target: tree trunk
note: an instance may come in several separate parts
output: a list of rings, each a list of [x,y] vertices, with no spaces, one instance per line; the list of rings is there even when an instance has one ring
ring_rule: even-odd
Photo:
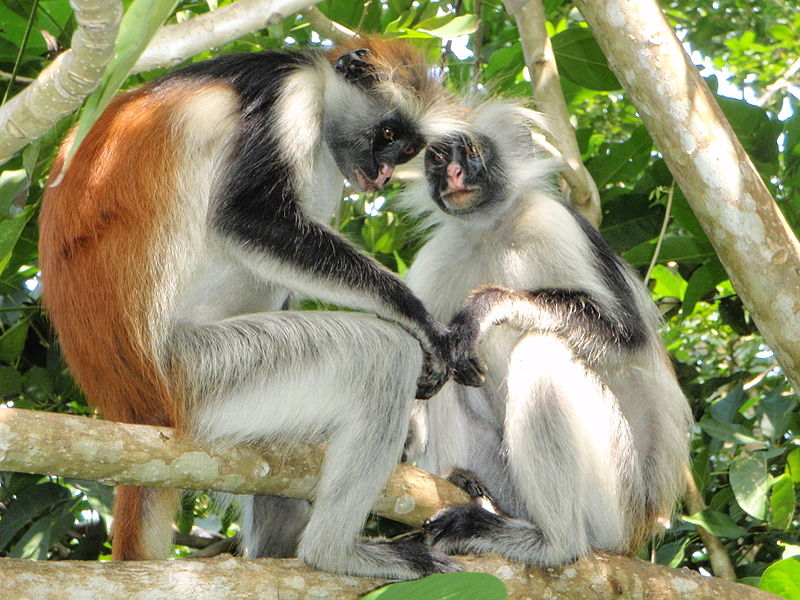
[[[718,254],[736,290],[752,314],[761,333],[796,390],[800,389],[800,245],[691,60],[686,54],[655,0],[609,0],[605,2],[575,0],[614,72],[624,87]]]

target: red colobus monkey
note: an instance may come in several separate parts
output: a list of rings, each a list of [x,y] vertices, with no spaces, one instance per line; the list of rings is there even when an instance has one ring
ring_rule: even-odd
[[[468,127],[432,142],[425,154],[425,179],[405,199],[412,209],[428,214],[434,232],[418,254],[408,274],[409,285],[438,319],[451,322],[456,358],[455,380],[465,385],[485,384],[480,390],[449,382],[422,412],[424,452],[419,465],[438,474],[454,468],[472,471],[491,493],[502,514],[494,514],[475,505],[455,507],[438,514],[425,527],[436,549],[454,553],[493,551],[513,560],[542,565],[562,565],[597,548],[618,552],[632,552],[651,533],[655,520],[669,516],[682,487],[682,468],[687,462],[690,413],[656,330],[660,318],[646,288],[583,217],[556,198],[549,183],[554,173],[554,161],[535,155],[526,119],[532,113],[504,103],[487,103],[478,107]]]
[[[125,422],[173,426],[197,439],[227,443],[326,438],[329,445],[309,520],[296,553],[310,565],[337,573],[408,579],[456,568],[453,560],[415,544],[357,539],[372,503],[400,456],[412,399],[431,396],[448,377],[446,332],[401,281],[325,226],[341,196],[343,175],[362,190],[380,189],[391,176],[393,167],[412,158],[441,127],[457,118],[457,112],[415,53],[404,44],[359,40],[352,50],[232,54],[187,66],[141,88],[118,96],[102,115],[76,153],[62,180],[48,190],[41,213],[40,256],[45,304],[73,375],[105,418]],[[169,547],[177,494],[164,490],[119,486],[115,511],[114,558],[135,559],[163,556]],[[368,314],[279,311],[292,292],[376,313],[380,318]],[[250,557],[268,553],[270,531],[260,522],[257,506],[243,524]],[[52,171],[59,174],[64,160],[63,148]]]

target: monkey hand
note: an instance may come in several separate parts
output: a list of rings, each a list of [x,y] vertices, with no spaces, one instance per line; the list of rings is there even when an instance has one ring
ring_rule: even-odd
[[[460,384],[472,387],[480,387],[484,384],[487,367],[478,354],[478,339],[477,326],[467,318],[463,312],[457,315],[451,323],[450,336],[450,365],[453,371],[453,379]]]
[[[368,49],[358,49],[342,55],[336,61],[333,68],[344,77],[348,81],[369,88],[374,81],[374,72],[373,65],[369,62],[370,52]]]
[[[427,344],[423,344],[423,359],[422,372],[417,383],[416,398],[422,400],[429,399],[438,392],[451,376],[451,370],[447,359],[449,338],[446,329],[437,323],[433,323],[430,335],[430,347],[426,349]]]

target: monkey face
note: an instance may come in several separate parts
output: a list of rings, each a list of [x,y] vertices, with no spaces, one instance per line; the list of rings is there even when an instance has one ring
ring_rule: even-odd
[[[458,216],[471,214],[496,202],[503,197],[503,185],[502,170],[499,163],[494,145],[486,136],[474,135],[469,137],[464,136],[449,138],[432,143],[425,154],[425,172],[431,197],[445,213]]]
[[[355,187],[362,191],[372,191],[381,189],[389,180],[396,165],[405,163],[417,155],[424,145],[424,140],[414,124],[396,110],[391,112],[382,114],[366,127],[349,128],[345,121],[332,122],[326,130],[326,140],[340,170]]]

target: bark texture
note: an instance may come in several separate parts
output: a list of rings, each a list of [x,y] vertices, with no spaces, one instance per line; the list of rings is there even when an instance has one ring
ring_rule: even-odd
[[[18,409],[0,409],[0,470],[37,473],[93,480],[109,484],[123,484],[222,491],[237,494],[269,494],[312,499],[325,449],[321,444],[267,444],[263,446],[203,447],[190,443],[168,428],[124,424],[81,417]],[[374,513],[417,527],[444,507],[470,502],[467,494],[444,480],[409,465],[401,464],[396,469],[374,507]]]
[[[217,10],[200,15],[180,24],[167,25],[159,29],[133,68],[131,73],[137,73],[157,68],[174,66],[203,51],[226,44],[248,34],[281,22],[287,16],[307,8],[321,0],[239,0]]]
[[[506,10],[515,17],[526,64],[530,74],[534,102],[538,110],[545,114],[550,132],[548,139],[560,154],[564,164],[561,173],[568,185],[570,201],[595,227],[599,227],[602,217],[599,194],[594,181],[582,162],[579,148],[562,90],[552,45],[546,31],[544,10],[541,0],[531,0],[525,3],[504,0]]]
[[[334,575],[310,569],[295,559],[245,559],[221,556],[207,559],[105,563],[82,561],[27,561],[16,559],[0,559],[0,578],[4,597],[16,600],[171,600],[189,597],[193,600],[302,600],[320,598],[331,600],[353,599],[388,582],[382,580]],[[460,557],[465,570],[491,573],[500,578],[509,590],[509,600],[547,599],[574,600],[775,600],[779,597],[751,587],[714,578],[704,578],[694,571],[671,569],[630,558],[601,554],[562,568],[528,568],[494,556],[478,557]]]
[[[58,56],[28,87],[0,107],[0,165],[11,158],[15,152],[47,132],[59,119],[77,109],[96,88],[107,65],[113,56],[115,41],[122,15],[122,3],[118,0],[70,0],[78,27],[72,38],[72,48]]]
[[[752,314],[761,333],[797,391],[800,387],[800,245],[697,70],[677,39],[655,0],[610,0],[606,2],[575,0],[614,72],[627,91],[676,180],[702,225],[740,296]]]

